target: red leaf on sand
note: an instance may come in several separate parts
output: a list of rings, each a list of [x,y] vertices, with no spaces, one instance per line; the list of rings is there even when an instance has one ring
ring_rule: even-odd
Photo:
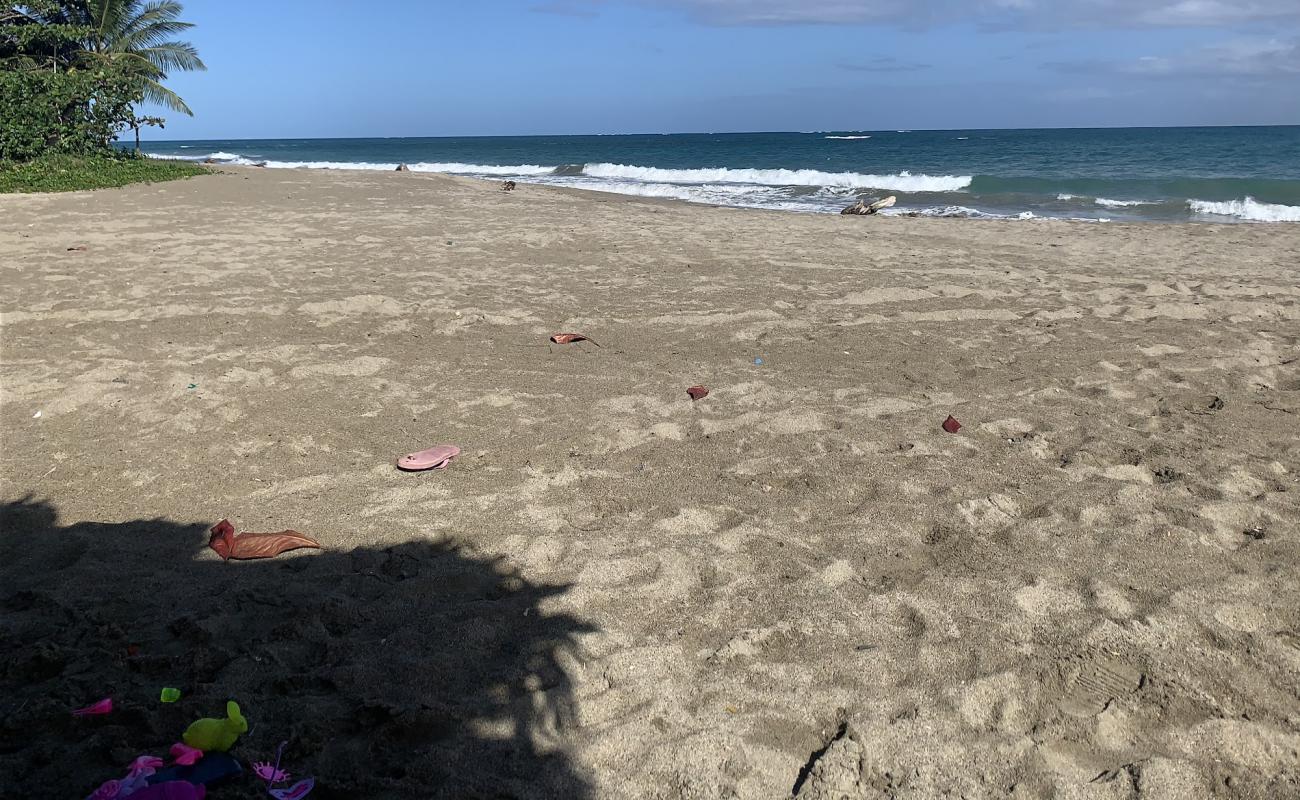
[[[228,520],[223,520],[212,528],[209,546],[225,560],[233,559],[240,560],[272,558],[284,552],[302,548],[320,548],[321,544],[297,531],[287,530],[276,533],[247,533],[235,534],[233,526]]]
[[[110,696],[101,700],[89,706],[71,711],[73,715],[78,717],[104,715],[111,713],[113,710],[113,702]]]
[[[574,333],[559,333],[550,337],[550,341],[557,344],[567,344],[585,341],[589,341],[593,344],[599,347],[600,345],[589,337],[582,334]]]
[[[709,390],[705,386],[696,385],[688,388],[686,391],[693,401],[697,401],[704,398],[709,394]]]
[[[944,431],[951,433],[957,433],[962,427],[961,423],[952,416],[951,415],[941,424]]]

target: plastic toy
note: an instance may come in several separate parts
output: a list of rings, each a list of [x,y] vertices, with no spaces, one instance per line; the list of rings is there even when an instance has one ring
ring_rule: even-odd
[[[113,701],[111,697],[107,697],[91,705],[71,711],[73,715],[79,717],[102,715],[110,714],[113,710]]]
[[[128,797],[138,800],[203,800],[206,796],[206,787],[200,784],[195,784],[184,781],[169,781],[148,786],[133,793]]]
[[[252,764],[254,773],[262,780],[270,784],[280,783],[288,781],[291,776],[288,772],[281,770],[267,762],[256,762]]]
[[[190,747],[183,743],[175,743],[170,749],[170,753],[173,758],[175,764],[189,766],[194,764],[203,757],[203,751]]]
[[[245,733],[248,729],[248,722],[243,716],[237,703],[230,701],[226,705],[227,719],[205,718],[196,721],[187,728],[182,737],[185,744],[189,746],[205,752],[224,752],[229,750],[240,734]]]
[[[285,789],[268,789],[268,793],[277,800],[300,800],[308,794],[314,787],[314,778],[307,778]]]
[[[190,783],[211,786],[232,778],[236,778],[243,774],[243,769],[235,758],[225,753],[215,752],[204,755],[197,763],[188,766],[178,764],[161,771],[148,779],[150,785],[174,781],[185,781]]]

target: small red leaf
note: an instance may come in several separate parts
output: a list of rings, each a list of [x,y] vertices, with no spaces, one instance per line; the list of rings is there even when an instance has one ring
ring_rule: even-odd
[[[209,546],[225,560],[233,559],[242,560],[272,558],[288,551],[303,548],[321,548],[318,542],[297,531],[287,530],[276,533],[247,533],[235,534],[233,526],[226,520],[222,520],[212,530]]]
[[[561,333],[550,336],[550,341],[557,344],[567,344],[585,341],[589,341],[593,344],[599,347],[600,345],[589,337],[585,335],[577,333]]]
[[[73,715],[78,717],[104,715],[111,713],[113,710],[113,702],[111,697],[107,697],[89,706],[71,711]]]
[[[961,423],[951,415],[942,423],[942,429],[949,433],[957,433],[962,427]]]
[[[709,393],[709,389],[703,386],[697,385],[688,388],[686,391],[693,401],[697,401],[706,397]]]

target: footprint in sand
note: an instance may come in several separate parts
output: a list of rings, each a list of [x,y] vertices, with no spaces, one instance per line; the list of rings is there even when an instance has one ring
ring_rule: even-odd
[[[1141,672],[1123,663],[1108,659],[1097,659],[1085,665],[1069,691],[1059,703],[1060,710],[1071,716],[1081,718],[1092,717],[1104,711],[1113,700],[1131,694],[1141,686],[1144,677]]]

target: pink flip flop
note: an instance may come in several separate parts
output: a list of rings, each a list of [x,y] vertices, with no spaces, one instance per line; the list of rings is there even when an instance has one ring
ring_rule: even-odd
[[[403,456],[397,462],[397,468],[408,471],[419,471],[431,469],[445,469],[455,457],[461,453],[461,449],[454,445],[443,444],[421,451]]]

